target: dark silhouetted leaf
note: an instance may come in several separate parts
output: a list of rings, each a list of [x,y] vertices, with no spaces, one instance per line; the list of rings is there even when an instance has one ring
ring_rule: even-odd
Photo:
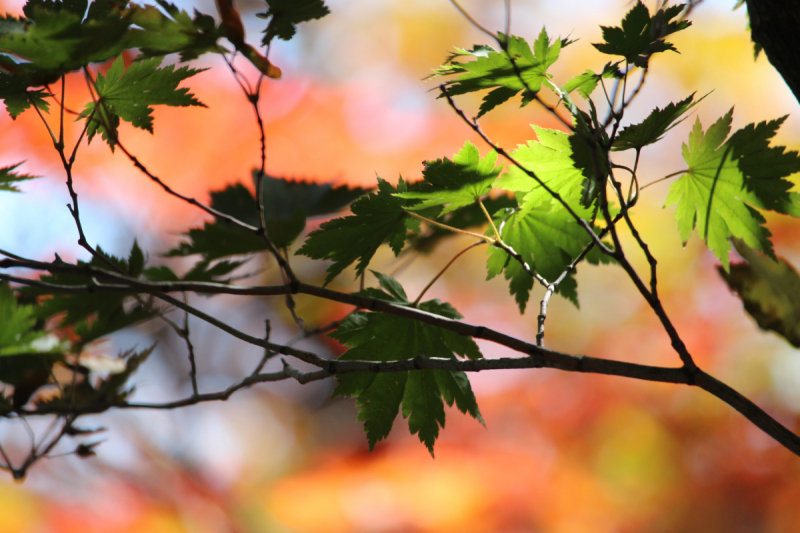
[[[304,255],[316,259],[330,259],[334,262],[329,268],[325,283],[327,284],[348,266],[358,260],[356,268],[357,276],[364,272],[374,254],[383,242],[388,241],[396,256],[400,253],[407,237],[408,230],[419,231],[419,221],[406,215],[404,208],[412,204],[394,194],[408,192],[407,184],[400,178],[397,189],[378,177],[379,185],[377,191],[361,197],[351,204],[352,216],[338,218],[322,224],[319,230],[312,232],[297,254]]]
[[[21,192],[16,186],[17,183],[38,178],[39,177],[26,174],[19,174],[14,172],[14,170],[24,163],[21,162],[16,164],[0,168],[0,191],[15,192]]]
[[[684,9],[683,5],[670,6],[660,9],[651,17],[648,9],[641,1],[637,0],[636,4],[625,16],[620,27],[613,27],[601,26],[605,42],[593,45],[602,53],[621,56],[625,58],[627,62],[646,69],[650,55],[670,50],[677,51],[671,43],[665,41],[665,37],[691,26],[690,21],[673,21]]]
[[[289,41],[296,32],[296,24],[324,17],[330,12],[322,0],[266,0],[268,7],[267,12],[256,15],[262,18],[269,18],[270,20],[264,31],[265,35],[261,43],[266,46],[276,37]]]
[[[396,372],[379,374],[356,372],[336,376],[339,382],[332,395],[356,397],[359,407],[358,420],[363,422],[370,448],[388,435],[399,410],[408,421],[411,434],[417,434],[433,456],[434,443],[445,420],[444,401],[453,406],[454,400],[458,409],[484,423],[465,373],[436,370],[417,370],[408,372]],[[378,313],[354,312],[329,335],[349,348],[339,359],[346,360],[388,361],[411,359],[419,355],[441,358],[467,357],[473,359],[483,357],[473,340],[443,329],[396,316]],[[374,292],[383,293],[382,299],[401,305],[409,305],[405,292],[396,280],[376,273],[383,291],[373,289],[365,294],[374,297]],[[420,309],[451,318],[462,318],[451,305],[434,300],[418,304]]]
[[[655,108],[643,122],[625,127],[616,137],[612,149],[618,151],[633,149],[640,149],[645,146],[660,141],[664,134],[684,120],[683,115],[696,104],[703,100],[705,96],[693,102],[694,93],[685,99],[677,103],[671,103],[663,109]]]

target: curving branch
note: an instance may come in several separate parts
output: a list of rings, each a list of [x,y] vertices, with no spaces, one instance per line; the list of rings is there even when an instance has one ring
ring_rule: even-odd
[[[548,349],[483,326],[478,326],[440,316],[412,307],[398,305],[382,300],[340,292],[299,282],[295,284],[241,287],[209,282],[149,282],[84,265],[74,265],[8,258],[0,261],[0,268],[24,268],[52,272],[57,271],[83,275],[92,281],[83,286],[56,285],[0,273],[0,279],[66,293],[99,292],[121,292],[149,294],[179,308],[244,341],[282,355],[291,356],[317,368],[315,372],[302,372],[285,363],[282,371],[270,373],[256,373],[217,393],[195,394],[185,399],[161,404],[119,403],[48,408],[28,412],[24,414],[87,413],[104,411],[110,408],[138,408],[169,409],[210,401],[225,400],[237,391],[258,383],[294,379],[302,384],[350,372],[398,372],[422,369],[437,369],[470,372],[505,369],[550,368],[565,371],[609,375],[649,381],[697,386],[730,405],[787,449],[800,456],[800,438],[755,404],[732,388],[699,369],[661,367],[568,354]],[[412,359],[386,362],[329,360],[310,352],[271,342],[268,338],[257,338],[240,331],[168,294],[185,291],[207,294],[227,294],[245,296],[272,296],[290,294],[305,294],[358,307],[367,310],[386,313],[442,328],[469,337],[486,340],[512,349],[528,357],[466,360],[428,358],[418,355]],[[99,279],[108,279],[114,283],[103,283]]]

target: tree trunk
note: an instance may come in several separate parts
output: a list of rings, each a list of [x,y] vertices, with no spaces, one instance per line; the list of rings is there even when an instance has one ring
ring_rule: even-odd
[[[746,0],[750,20],[752,40],[762,47],[771,63],[781,75],[800,103],[800,0]]]

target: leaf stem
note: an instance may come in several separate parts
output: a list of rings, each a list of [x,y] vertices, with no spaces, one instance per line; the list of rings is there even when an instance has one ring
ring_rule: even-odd
[[[690,169],[686,169],[671,173],[663,177],[640,187],[640,191],[653,185],[678,175],[683,174],[690,172]]]
[[[468,235],[482,240],[488,243],[494,244],[496,241],[492,238],[487,236],[443,224],[420,215],[408,210],[404,210],[406,214],[432,225],[457,233]]]
[[[478,197],[477,202],[487,219],[494,233],[496,239],[499,240],[501,239],[500,234],[491,216],[488,212],[480,198]]]
[[[496,35],[491,32],[479,23],[455,0],[450,0],[455,7],[475,28],[484,33],[493,39],[496,39]]]
[[[424,295],[454,262],[465,253],[475,247],[482,244],[486,244],[485,240],[480,240],[474,243],[473,243],[460,251],[445,265],[423,289],[411,305],[415,308],[419,303]]]

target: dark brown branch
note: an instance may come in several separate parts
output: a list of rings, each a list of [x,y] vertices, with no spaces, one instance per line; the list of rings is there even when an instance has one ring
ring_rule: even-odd
[[[18,267],[70,272],[122,281],[113,287],[96,281],[86,286],[58,286],[62,292],[119,291],[128,283],[127,292],[141,292],[153,295],[188,312],[244,341],[284,355],[295,357],[320,369],[315,372],[293,375],[285,368],[281,372],[252,375],[222,392],[195,396],[167,404],[118,404],[80,407],[79,413],[103,411],[111,407],[169,409],[215,400],[224,400],[238,390],[257,383],[294,378],[303,383],[347,372],[393,372],[427,368],[473,372],[485,370],[533,368],[545,367],[566,371],[603,374],[657,382],[687,384],[697,386],[726,402],[785,447],[800,457],[800,439],[759,407],[733,389],[698,369],[658,367],[563,353],[547,349],[483,326],[476,326],[410,307],[400,306],[381,300],[343,293],[303,283],[260,287],[238,287],[206,282],[145,282],[91,267],[13,259],[0,260],[0,268]],[[520,358],[486,359],[467,361],[418,357],[409,360],[385,362],[326,360],[318,355],[250,336],[166,294],[174,291],[191,291],[208,294],[279,295],[296,292],[406,318],[505,346],[528,356]],[[14,278],[14,282],[42,285],[39,281]],[[75,408],[65,408],[64,412],[73,413]],[[45,414],[57,411],[36,412],[28,414]],[[6,274],[0,274],[0,279],[10,279]]]

